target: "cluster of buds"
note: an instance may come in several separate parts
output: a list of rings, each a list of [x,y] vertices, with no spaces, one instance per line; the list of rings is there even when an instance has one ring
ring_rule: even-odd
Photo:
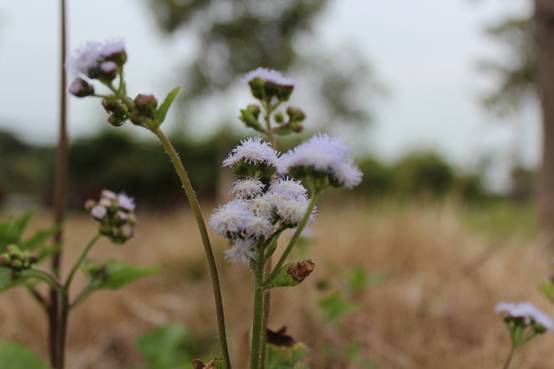
[[[114,243],[121,244],[133,237],[136,220],[134,200],[122,193],[118,194],[108,190],[103,190],[98,201],[92,200],[88,200],[85,204],[85,209],[89,212],[93,219],[99,223],[99,233],[111,239]]]
[[[69,87],[69,92],[76,97],[82,97],[93,96],[102,98],[102,105],[108,114],[108,122],[112,125],[117,127],[122,126],[128,119],[134,124],[152,130],[159,126],[165,117],[169,105],[178,94],[178,90],[172,91],[166,100],[171,99],[168,104],[158,109],[158,100],[152,95],[138,94],[134,99],[128,96],[124,76],[124,66],[127,60],[127,54],[122,40],[116,40],[103,43],[89,42],[74,52],[67,61],[66,65],[68,69],[75,77]],[[111,93],[107,95],[96,94],[93,81],[97,81],[104,85]]]
[[[532,304],[528,302],[514,303],[509,303],[503,302],[497,304],[495,308],[496,313],[502,316],[512,338],[512,344],[514,349],[526,343],[536,336],[544,333],[547,331],[554,330],[554,323],[551,318]]]
[[[265,119],[271,119],[270,115],[274,112],[281,103],[288,101],[294,89],[295,84],[294,81],[283,76],[280,72],[263,68],[259,68],[246,74],[242,80],[249,85],[252,95],[259,100],[266,113]],[[285,112],[276,112],[273,117],[273,121],[278,125],[274,128],[264,127],[264,123],[260,122],[262,108],[257,104],[250,104],[245,108],[240,110],[240,120],[248,127],[265,134],[269,128],[274,133],[280,135],[287,135],[294,132],[299,133],[304,130],[303,123],[306,117],[305,113],[299,108],[290,106],[286,108]]]
[[[10,268],[14,272],[21,272],[25,270],[30,269],[37,261],[37,257],[33,255],[28,251],[21,250],[18,246],[14,245],[8,245],[6,248],[4,253],[0,255],[0,267]]]

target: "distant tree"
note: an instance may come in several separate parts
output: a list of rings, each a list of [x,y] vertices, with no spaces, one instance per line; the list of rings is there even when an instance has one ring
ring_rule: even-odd
[[[199,100],[212,96],[232,86],[242,74],[259,66],[263,66],[284,71],[292,69],[302,72],[302,78],[311,78],[309,83],[302,83],[302,89],[310,91],[305,95],[314,96],[321,101],[317,109],[321,111],[318,120],[360,123],[368,123],[373,93],[379,90],[379,85],[373,78],[373,74],[366,61],[354,50],[347,48],[340,50],[316,50],[312,48],[314,37],[311,31],[317,18],[330,5],[330,0],[287,0],[283,1],[267,0],[192,0],[188,1],[170,0],[149,0],[159,25],[164,32],[171,34],[182,31],[195,38],[199,49],[192,62],[186,66],[183,77],[187,92],[183,99],[184,107],[189,108],[198,104]]]

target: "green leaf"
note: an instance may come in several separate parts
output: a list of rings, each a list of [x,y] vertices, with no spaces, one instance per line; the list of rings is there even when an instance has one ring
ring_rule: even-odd
[[[3,292],[20,285],[26,282],[32,278],[40,279],[31,271],[22,271],[15,275],[10,268],[0,267],[0,292]]]
[[[550,302],[554,303],[554,284],[550,282],[546,282],[542,284],[541,284],[539,288],[539,290],[546,298],[550,300]]]
[[[318,301],[318,305],[323,313],[325,317],[328,321],[335,322],[339,322],[349,313],[354,310],[356,306],[348,301],[339,293],[339,292],[335,292],[323,298]]]
[[[0,341],[0,369],[49,369],[49,366],[44,363],[37,355],[25,347],[15,342],[4,341]]]
[[[158,273],[159,269],[158,267],[151,267],[147,268],[134,266],[120,261],[111,260],[106,262],[103,268],[101,276],[97,275],[91,279],[91,287],[98,289],[108,289],[115,290],[142,278]]]
[[[349,276],[347,277],[346,284],[349,292],[354,293],[360,293],[372,287],[382,283],[388,278],[388,274],[381,272],[369,273],[363,266],[358,266],[353,269]]]
[[[157,119],[158,125],[161,125],[165,119],[168,112],[170,108],[176,97],[180,94],[181,90],[181,87],[177,87],[170,91],[169,93],[159,107],[156,113],[156,117]]]
[[[32,217],[32,213],[28,212],[18,218],[10,218],[6,221],[0,223],[0,253],[4,252],[5,247],[10,244],[20,243],[23,234],[29,222]]]
[[[267,345],[267,369],[309,369],[308,358],[309,351],[303,343],[297,343],[291,347],[283,347],[270,344]]]

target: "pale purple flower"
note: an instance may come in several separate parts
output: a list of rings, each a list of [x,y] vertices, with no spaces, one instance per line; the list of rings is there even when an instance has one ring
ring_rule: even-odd
[[[245,83],[245,84],[249,83],[252,79],[256,78],[260,78],[265,81],[271,82],[278,85],[289,86],[295,86],[295,81],[291,79],[284,76],[281,72],[271,69],[260,67],[256,69],[249,72],[241,79],[241,83]]]
[[[209,224],[212,229],[218,233],[228,238],[240,236],[244,231],[253,215],[248,206],[247,202],[243,200],[233,200],[221,206],[214,211],[210,217]]]
[[[105,61],[100,64],[100,69],[103,73],[108,74],[114,73],[117,70],[118,66],[115,62],[111,61]]]
[[[99,220],[103,219],[106,215],[107,214],[107,210],[104,206],[98,205],[91,209],[90,213],[92,217]]]
[[[255,137],[253,138],[249,138],[242,140],[240,144],[234,148],[228,156],[223,162],[223,166],[230,167],[242,162],[256,165],[260,165],[264,164],[269,166],[276,167],[277,163],[278,154],[271,146],[269,143],[265,142],[259,137]]]
[[[130,211],[134,211],[135,209],[135,204],[134,199],[128,196],[123,193],[121,193],[117,195],[117,200],[120,207],[126,210]]]
[[[91,70],[98,68],[101,57],[102,44],[98,42],[87,42],[70,55],[66,62],[66,67],[69,72],[74,75],[79,75],[90,76]]]
[[[253,198],[248,201],[249,209],[255,216],[259,216],[268,219],[274,219],[274,212],[270,194],[267,193],[263,195]]]
[[[287,178],[278,178],[271,183],[269,190],[270,193],[282,196],[287,199],[307,199],[307,189],[302,185],[300,181],[295,180]]]
[[[256,239],[265,239],[271,235],[274,231],[274,227],[269,218],[259,216],[251,216],[248,220],[247,224],[245,226],[244,232],[246,237]]]
[[[113,200],[117,199],[117,195],[112,191],[105,189],[101,191],[101,198],[104,198],[109,200]]]
[[[255,258],[254,241],[250,240],[245,240],[239,239],[234,242],[232,247],[225,251],[225,259],[230,262],[234,264],[241,264],[248,265],[251,260]]]
[[[495,312],[498,314],[506,314],[511,317],[523,318],[526,324],[531,324],[534,322],[541,325],[547,330],[554,330],[554,323],[551,318],[532,304],[528,302],[514,303],[500,302],[495,307]]]
[[[109,57],[115,54],[119,54],[125,52],[125,44],[123,39],[116,39],[107,41],[102,45],[101,50],[101,55],[104,57]]]
[[[248,179],[239,180],[233,183],[232,193],[236,198],[241,199],[249,199],[253,198],[258,195],[260,195],[263,191],[265,186],[262,182],[256,179],[246,178]]]
[[[276,195],[272,195],[272,204],[275,212],[278,217],[282,223],[290,227],[296,227],[301,221],[305,215],[309,205],[309,201],[306,199],[289,199]],[[309,220],[313,220],[315,213],[312,213]]]
[[[342,186],[347,188],[351,188],[357,185],[361,182],[362,174],[354,164],[349,152],[345,145],[338,139],[332,138],[325,134],[320,134],[313,137],[306,142],[289,151],[280,157],[278,163],[278,172],[284,175],[294,168],[305,167],[311,168],[321,172],[327,173],[335,181]]]

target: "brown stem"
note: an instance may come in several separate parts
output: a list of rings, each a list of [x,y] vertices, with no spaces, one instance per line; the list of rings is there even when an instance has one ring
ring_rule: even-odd
[[[56,162],[56,169],[54,188],[54,223],[57,228],[57,232],[54,236],[54,243],[59,246],[52,259],[51,268],[54,275],[59,278],[61,268],[63,233],[62,225],[65,214],[65,197],[67,182],[67,162],[68,150],[67,127],[67,90],[66,92],[67,78],[66,71],[64,66],[66,58],[67,39],[66,18],[66,0],[60,0],[60,61],[59,65],[60,79],[59,83],[60,93],[59,107],[60,113],[59,132]],[[57,344],[59,337],[59,292],[55,289],[51,287],[49,295],[48,319],[49,337],[49,353],[51,365],[56,369],[60,368],[59,365]]]

